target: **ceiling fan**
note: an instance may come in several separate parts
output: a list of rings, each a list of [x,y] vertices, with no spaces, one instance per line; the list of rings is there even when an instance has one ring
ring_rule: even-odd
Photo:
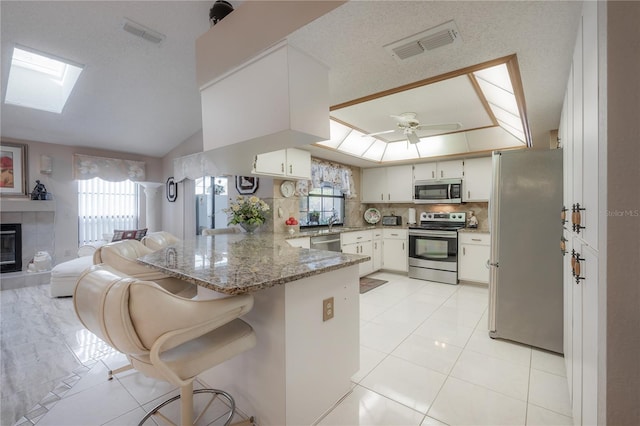
[[[406,112],[399,115],[392,115],[390,116],[397,120],[397,129],[393,129],[384,131],[367,134],[362,136],[373,136],[391,133],[398,131],[402,131],[409,143],[415,144],[419,142],[420,140],[416,133],[417,130],[440,130],[451,131],[461,129],[461,123],[453,123],[429,124],[421,125],[417,118],[417,114],[412,112]]]

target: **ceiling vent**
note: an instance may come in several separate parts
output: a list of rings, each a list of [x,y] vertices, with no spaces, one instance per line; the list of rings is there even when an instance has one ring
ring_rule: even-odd
[[[405,38],[390,44],[383,47],[390,52],[393,57],[400,61],[419,54],[447,45],[463,41],[454,21],[452,20],[438,26]]]
[[[122,28],[126,31],[132,34],[142,38],[153,43],[157,44],[163,41],[166,37],[166,36],[158,32],[151,29],[140,24],[125,18]]]

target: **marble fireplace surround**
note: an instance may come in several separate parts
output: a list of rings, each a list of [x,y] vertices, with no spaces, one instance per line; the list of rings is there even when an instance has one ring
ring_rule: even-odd
[[[27,272],[28,265],[38,251],[46,251],[53,256],[55,252],[55,200],[47,201],[23,199],[2,199],[0,206],[0,223],[18,223],[22,225],[22,271],[2,273],[0,277],[0,290],[11,289],[48,283],[50,279],[50,272]]]

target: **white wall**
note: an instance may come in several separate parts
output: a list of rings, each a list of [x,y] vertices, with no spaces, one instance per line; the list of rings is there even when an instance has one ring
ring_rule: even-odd
[[[162,207],[162,229],[182,239],[186,236],[195,236],[195,196],[193,182],[186,180],[178,184],[178,195],[175,202],[169,202],[166,197],[166,186],[162,191],[161,199]],[[168,153],[162,160],[162,176],[160,181],[165,182],[169,177],[174,176],[173,160],[176,158],[197,153],[203,151],[203,138],[202,131],[200,130],[184,141],[178,146]]]
[[[46,186],[48,192],[52,193],[56,202],[55,221],[55,250],[53,254],[54,263],[56,264],[76,257],[78,246],[78,222],[77,183],[72,177],[72,154],[80,154],[114,158],[119,158],[146,162],[146,181],[162,181],[162,164],[161,159],[117,152],[63,145],[3,138],[3,141],[21,143],[28,145],[28,176],[27,189],[30,193],[35,185],[36,178]],[[46,155],[52,158],[52,172],[49,176],[40,173],[40,155]],[[145,204],[144,191],[141,191],[140,210],[140,226],[145,227]]]

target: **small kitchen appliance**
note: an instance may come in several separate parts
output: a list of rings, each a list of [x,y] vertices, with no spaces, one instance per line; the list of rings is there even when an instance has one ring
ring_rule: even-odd
[[[413,201],[417,204],[459,204],[463,201],[461,197],[462,191],[462,179],[443,179],[441,180],[418,180],[414,182]]]
[[[389,216],[383,216],[382,219],[382,225],[385,226],[401,226],[402,222],[402,216],[391,215]]]
[[[462,212],[439,213],[429,212],[421,212],[420,217],[420,223],[414,226],[409,226],[409,277],[414,278],[450,284],[457,284],[457,255],[458,245],[457,230],[465,227],[466,219],[466,213]]]

